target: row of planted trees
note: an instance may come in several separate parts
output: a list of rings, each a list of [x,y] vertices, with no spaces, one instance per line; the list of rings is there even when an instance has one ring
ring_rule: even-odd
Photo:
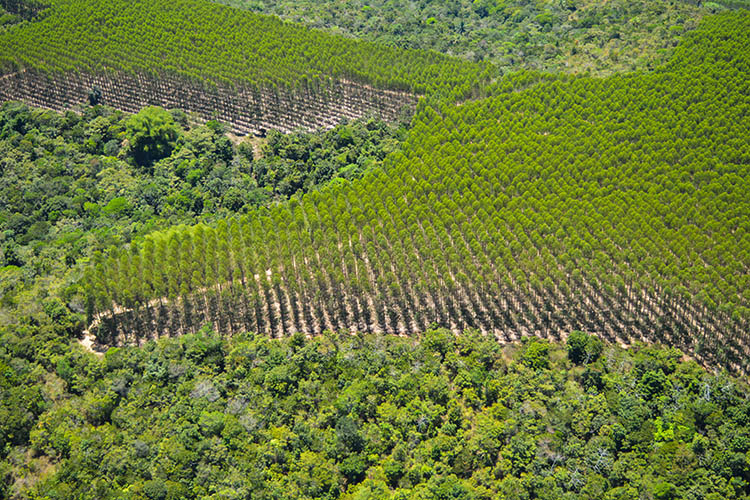
[[[193,330],[208,320],[224,331],[254,330],[278,336],[296,332],[315,333],[332,328],[408,334],[436,323],[457,330],[471,326],[507,339],[581,329],[624,342],[643,340],[667,342],[692,351],[703,360],[724,362],[738,370],[747,370],[750,269],[750,179],[748,175],[746,85],[750,47],[741,30],[750,27],[750,15],[718,17],[703,26],[668,67],[652,74],[598,80],[587,78],[539,82],[527,88],[459,106],[421,107],[402,150],[391,156],[385,169],[372,172],[361,180],[312,193],[299,200],[211,226],[182,227],[151,236],[139,245],[98,258],[87,279],[91,315],[103,342],[118,342]],[[702,54],[702,66],[695,64],[695,54]]]
[[[254,87],[232,88],[219,88],[186,81],[176,77],[135,75],[120,72],[100,75],[80,73],[59,75],[54,78],[36,71],[26,70],[2,77],[3,84],[0,88],[0,100],[20,100],[36,106],[55,109],[66,109],[87,100],[95,104],[104,104],[133,114],[150,105],[158,105],[167,109],[179,109],[193,113],[205,121],[216,119],[229,124],[236,133],[260,133],[265,130],[275,129],[285,132],[333,127],[343,119],[354,119],[374,115],[393,122],[405,114],[413,112],[417,97],[407,93],[383,90],[356,83],[328,81],[326,86],[300,93],[292,93],[277,87],[272,90]]]
[[[319,92],[334,81],[348,80],[384,88],[419,94],[458,90],[468,96],[475,92],[480,82],[488,79],[492,70],[488,65],[477,64],[422,51],[402,50],[313,31],[302,26],[201,0],[103,1],[50,0],[51,7],[46,18],[0,34],[0,67],[5,73],[25,68],[48,73],[119,73],[176,77],[202,85],[230,88],[236,85],[267,90],[282,89],[284,93]]]
[[[334,36],[268,17],[199,0],[144,2],[79,2],[71,0],[52,0],[43,17],[0,34],[0,100],[20,100],[38,106],[62,109],[86,101],[91,92],[99,92],[96,101],[130,113],[150,104],[192,112],[204,120],[217,119],[230,124],[236,133],[262,133],[272,127],[285,132],[300,129],[330,128],[340,121],[374,114],[390,121],[412,111],[418,93],[455,99],[476,96],[495,71],[491,67],[425,52],[402,50]]]

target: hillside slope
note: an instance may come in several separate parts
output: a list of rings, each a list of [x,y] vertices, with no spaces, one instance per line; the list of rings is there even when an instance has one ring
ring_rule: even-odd
[[[489,77],[491,68],[423,51],[402,50],[325,34],[306,27],[201,0],[111,1],[52,0],[45,15],[0,32],[0,99],[22,99],[34,105],[61,109],[88,98],[134,113],[144,106],[153,104],[193,111],[205,119],[219,118],[243,132],[272,128],[284,130],[329,126],[343,118],[356,118],[370,113],[394,120],[403,109],[412,110],[418,94],[450,93],[455,97],[472,95],[480,81]]]
[[[260,13],[272,14],[313,27],[398,47],[429,49],[475,61],[483,60],[509,71],[521,69],[577,73],[587,72],[601,76],[619,72],[652,68],[664,62],[682,37],[697,26],[703,16],[728,8],[750,7],[748,0],[721,0],[714,2],[639,0],[566,0],[562,1],[488,0],[415,1],[405,0],[350,0],[346,2],[335,0],[215,0],[221,3],[239,6]]]
[[[750,245],[749,124],[750,13],[735,13],[710,18],[682,45],[669,65],[652,73],[596,79],[585,77],[552,80],[463,105],[420,110],[402,151],[391,156],[387,167],[351,184],[312,193],[301,200],[212,227],[180,228],[146,239],[145,244],[98,259],[86,284],[91,318],[97,317],[100,341],[113,342],[193,330],[207,320],[226,333],[247,329],[279,336],[297,331],[316,334],[327,328],[396,333],[417,332],[434,323],[456,330],[471,326],[509,340],[525,334],[550,335],[578,328],[618,341],[661,340],[694,352],[701,360],[725,362],[736,370],[747,370]]]

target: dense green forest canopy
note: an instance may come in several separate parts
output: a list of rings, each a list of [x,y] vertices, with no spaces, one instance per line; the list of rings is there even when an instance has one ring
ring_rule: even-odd
[[[574,77],[544,80],[520,89],[499,84],[496,97],[460,105],[421,106],[403,147],[386,160],[385,166],[352,183],[312,193],[299,200],[210,227],[177,228],[95,261],[86,285],[90,318],[104,319],[101,341],[112,341],[113,330],[147,337],[165,328],[184,332],[212,320],[225,332],[244,328],[281,335],[296,331],[319,332],[327,327],[392,332],[421,331],[434,322],[457,330],[468,325],[507,339],[577,327],[626,341],[641,338],[668,340],[709,359],[746,371],[750,288],[750,204],[748,130],[750,51],[750,13],[713,16],[687,38],[667,65],[654,72],[604,78]],[[122,318],[113,317],[111,311],[123,305],[129,312]]]
[[[435,500],[544,499],[658,499],[721,500],[748,498],[750,439],[750,391],[745,381],[707,373],[693,362],[682,362],[679,350],[641,346],[626,351],[576,331],[562,347],[536,338],[505,346],[475,331],[457,335],[433,329],[418,337],[330,335],[307,339],[301,334],[275,341],[264,335],[219,336],[208,329],[173,339],[161,339],[142,348],[113,348],[101,358],[67,348],[64,335],[48,328],[45,337],[28,331],[1,330],[0,427],[0,477],[11,473],[20,479],[13,484],[0,483],[0,493],[12,498],[91,499],[403,499]],[[28,441],[30,451],[10,445]]]
[[[429,49],[475,61],[490,61],[501,69],[512,70],[521,69],[584,72],[601,75],[653,67],[662,61],[684,34],[695,28],[704,15],[726,9],[750,6],[746,0],[709,2],[690,1],[614,0],[603,2],[596,0],[547,0],[532,2],[520,0],[352,0],[344,2],[331,0],[216,0],[222,3],[242,7],[260,13],[272,14],[317,28],[399,47]]]
[[[291,89],[302,88],[316,90],[333,79],[347,79],[380,87],[420,93],[442,91],[468,96],[480,81],[490,76],[490,66],[469,63],[432,52],[395,49],[367,42],[338,37],[298,25],[201,0],[50,0],[50,8],[43,18],[20,24],[0,33],[0,70],[7,72],[28,68],[45,72],[120,72],[177,77],[201,84],[239,85],[265,88],[284,87]]]

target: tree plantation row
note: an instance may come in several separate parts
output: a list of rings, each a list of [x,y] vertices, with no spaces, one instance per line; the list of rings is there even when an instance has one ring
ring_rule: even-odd
[[[62,110],[87,101],[96,104],[108,105],[129,113],[136,113],[146,106],[158,105],[168,109],[178,109],[193,113],[203,121],[215,119],[230,125],[233,131],[242,134],[252,133],[261,134],[271,129],[287,132],[332,127],[343,120],[360,118],[364,116],[376,116],[394,122],[414,111],[416,97],[405,92],[381,90],[366,85],[345,81],[329,81],[327,85],[316,90],[302,89],[292,92],[277,87],[273,89],[215,87],[210,89],[195,85],[176,77],[133,75],[122,73],[98,75],[81,73],[58,74],[53,78],[46,74],[31,70],[23,70],[1,77],[0,100],[21,100],[34,106]]]
[[[695,352],[702,360],[722,362],[741,372],[747,369],[750,250],[748,122],[749,14],[713,17],[680,47],[671,63],[657,72],[621,77],[541,81],[529,88],[461,105],[421,106],[402,150],[391,155],[385,167],[351,183],[311,193],[304,198],[211,226],[180,227],[146,238],[142,244],[95,259],[86,279],[90,314],[101,342],[121,342],[192,330],[208,320],[227,333],[248,330],[280,335],[337,328],[406,334],[436,323],[457,330],[471,326],[507,339],[582,329],[625,342],[642,339],[667,342]]]
[[[455,96],[469,96],[480,81],[488,78],[492,69],[486,65],[475,64],[429,52],[395,49],[318,32],[271,17],[258,15],[202,0],[110,1],[50,0],[50,11],[41,19],[26,23],[0,34],[0,67],[5,74],[26,68],[48,73],[121,73],[180,78],[198,87],[231,87],[237,85],[264,90],[278,89],[317,92],[332,80],[349,80],[374,86],[419,94],[440,92],[451,93]]]

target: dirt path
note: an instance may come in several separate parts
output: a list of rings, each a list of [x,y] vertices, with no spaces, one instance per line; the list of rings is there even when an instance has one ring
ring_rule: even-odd
[[[102,357],[106,351],[109,347],[97,343],[95,336],[86,330],[82,339],[78,339],[78,343],[82,346],[88,351],[96,355],[97,356]]]

